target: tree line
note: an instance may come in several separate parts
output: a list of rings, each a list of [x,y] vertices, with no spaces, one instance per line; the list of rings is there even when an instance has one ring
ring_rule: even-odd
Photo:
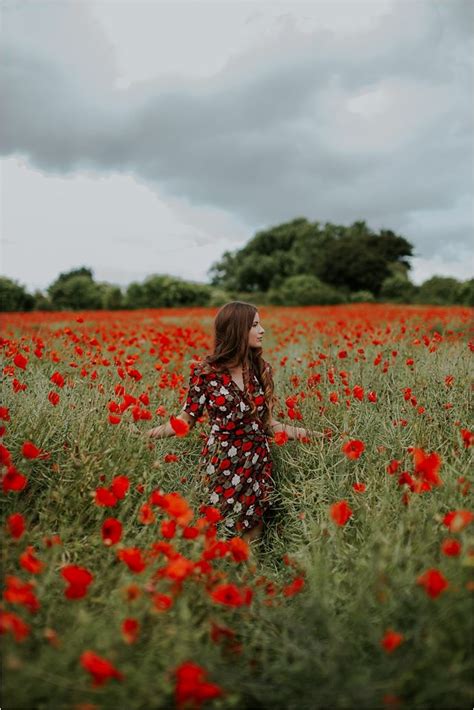
[[[164,274],[152,274],[141,282],[132,282],[125,288],[105,282],[96,282],[91,268],[83,267],[63,273],[44,291],[37,291],[30,295],[20,283],[0,276],[0,311],[127,309],[202,306],[218,306],[230,300],[248,300],[260,305],[325,305],[372,301],[415,304],[452,305],[474,305],[474,280],[460,281],[452,277],[434,276],[418,286],[411,282],[409,257],[413,256],[413,246],[403,237],[390,230],[372,231],[364,221],[357,221],[349,226],[313,223],[303,217],[258,232],[244,247],[233,252],[227,251],[209,270],[209,283],[199,283]]]

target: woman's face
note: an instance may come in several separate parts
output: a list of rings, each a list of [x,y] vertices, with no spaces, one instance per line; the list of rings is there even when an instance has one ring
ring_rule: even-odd
[[[262,347],[262,340],[264,332],[265,332],[260,322],[258,311],[254,317],[253,323],[251,328],[249,332],[249,347]]]

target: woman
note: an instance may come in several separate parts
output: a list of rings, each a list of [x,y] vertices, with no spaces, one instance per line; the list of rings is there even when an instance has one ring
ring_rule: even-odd
[[[272,461],[267,438],[277,432],[285,432],[289,439],[302,439],[316,433],[303,428],[286,425],[274,420],[272,412],[276,399],[274,395],[273,368],[262,356],[262,342],[264,331],[256,306],[240,301],[231,301],[220,308],[214,322],[214,351],[201,362],[195,362],[190,377],[187,398],[179,417],[192,428],[206,407],[212,427],[201,453],[201,465],[205,471],[206,490],[209,494],[209,504],[218,508],[224,517],[224,524],[231,534],[240,534],[246,542],[258,539],[262,534],[264,516],[271,506],[268,496],[274,488],[272,476]],[[175,435],[169,422],[147,432],[152,437],[163,437]]]

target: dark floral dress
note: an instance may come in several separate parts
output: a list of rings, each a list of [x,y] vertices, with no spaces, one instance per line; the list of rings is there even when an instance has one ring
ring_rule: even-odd
[[[183,410],[195,418],[201,417],[205,407],[211,424],[210,432],[200,454],[200,470],[204,471],[205,492],[209,493],[208,504],[218,508],[224,517],[223,523],[229,532],[240,534],[256,527],[272,504],[270,499],[274,486],[271,455],[266,433],[260,420],[265,406],[264,392],[255,373],[249,372],[248,392],[244,392],[231,377],[230,373],[213,370],[208,374],[200,364],[196,364],[190,376],[189,387]],[[258,410],[252,417],[249,401],[251,396]],[[265,366],[272,376],[272,366],[265,361]]]

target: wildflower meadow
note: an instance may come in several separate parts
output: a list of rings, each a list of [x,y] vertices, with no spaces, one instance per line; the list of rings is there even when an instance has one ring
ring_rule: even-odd
[[[472,677],[474,564],[474,516],[472,477],[472,309],[356,304],[330,307],[263,307],[258,311],[266,333],[263,355],[274,367],[278,420],[320,431],[315,441],[291,441],[281,434],[270,440],[275,482],[273,514],[256,555],[240,537],[224,539],[220,511],[206,503],[198,456],[208,432],[206,413],[192,430],[176,419],[186,395],[191,361],[211,351],[214,308],[1,314],[2,398],[0,409],[0,460],[3,498],[2,595],[0,626],[3,650],[2,709],[44,710],[163,709],[314,710],[321,708],[471,708],[474,701]],[[146,431],[170,419],[177,436],[150,440]]]

